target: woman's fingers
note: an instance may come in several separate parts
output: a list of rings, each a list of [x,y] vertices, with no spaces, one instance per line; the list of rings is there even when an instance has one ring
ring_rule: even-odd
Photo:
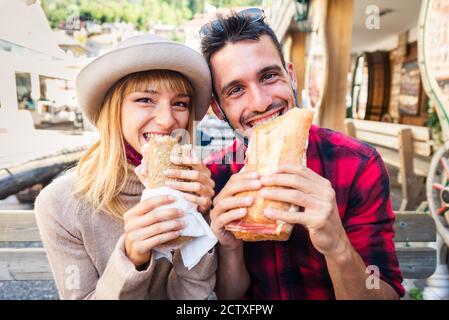
[[[173,169],[169,169],[165,171],[165,175],[170,178],[181,180],[187,180],[188,182],[192,181],[196,181],[209,186],[213,189],[215,186],[215,182],[210,178],[210,174],[209,170],[205,167],[206,171],[192,170]]]
[[[146,216],[136,218],[135,220],[139,219],[140,221],[134,223],[134,230],[132,223],[125,226],[125,230],[127,235],[127,240],[133,244],[133,249],[140,254],[144,254],[159,244],[169,241],[178,237],[185,226],[180,219],[183,215],[179,215],[179,210],[175,209],[160,209],[153,212]],[[151,222],[147,224],[143,222],[144,220],[151,221]]]
[[[184,157],[172,156],[171,155],[170,160],[173,164],[180,165],[189,166],[193,168],[195,170],[202,171],[205,166],[199,158],[195,157]]]
[[[199,182],[191,182],[171,181],[166,181],[166,185],[172,188],[180,191],[193,193],[201,196],[208,197],[212,198],[214,194],[214,190],[210,186],[204,185]]]
[[[171,231],[166,233],[162,233],[155,236],[142,241],[136,244],[136,250],[141,254],[147,253],[148,252],[154,248],[166,243],[177,238],[181,235],[181,231],[179,230],[175,230],[177,231]]]
[[[205,181],[206,179],[200,171],[194,170],[171,169],[170,169],[166,169],[164,173],[168,177],[176,179],[188,180],[197,181]]]
[[[195,160],[183,158],[185,162],[179,161],[176,163],[180,164],[189,165],[195,169],[191,170],[173,169],[166,170],[165,174],[171,178],[177,179],[182,181],[167,181],[165,185],[182,192],[187,200],[197,205],[201,213],[207,213],[212,205],[212,199],[215,194],[214,189],[215,185],[214,181],[210,178],[210,172],[204,164],[191,164]]]
[[[147,227],[156,223],[168,220],[172,220],[180,218],[184,216],[184,214],[181,210],[173,208],[169,208],[167,209],[156,209],[146,215],[140,216],[135,217],[127,222],[125,222],[125,232],[130,232],[130,231]]]
[[[208,213],[209,210],[212,204],[212,202],[211,198],[207,197],[202,197],[187,193],[183,192],[182,194],[186,200],[197,205],[201,213],[204,214]]]
[[[163,221],[138,230],[138,231],[135,232],[136,239],[133,240],[145,240],[158,235],[160,234],[167,233],[173,231],[177,231],[182,229],[185,227],[181,220],[171,220],[167,221]]]
[[[171,203],[175,201],[175,199],[174,198],[169,196],[164,195],[162,196],[158,196],[152,197],[143,201],[139,203],[124,214],[124,220],[125,222],[129,219],[135,216],[140,216],[145,214],[163,205],[166,205]]]

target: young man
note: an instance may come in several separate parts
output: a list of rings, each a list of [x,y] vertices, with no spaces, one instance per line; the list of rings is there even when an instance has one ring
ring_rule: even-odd
[[[219,240],[219,264],[216,289],[219,298],[284,299],[398,299],[404,292],[393,240],[393,213],[389,197],[389,180],[384,164],[374,148],[337,132],[315,126],[310,131],[306,166],[292,164],[279,167],[276,174],[262,177],[253,172],[239,172],[243,165],[235,162],[235,154],[245,148],[242,137],[249,137],[254,123],[268,117],[281,114],[295,106],[296,79],[293,64],[284,62],[278,38],[264,21],[263,10],[250,9],[211,21],[201,29],[202,51],[209,64],[213,79],[214,98],[211,104],[217,116],[227,121],[232,128],[242,133],[232,146],[223,150],[213,158],[209,166],[216,184],[216,196],[211,214],[211,226]],[[303,212],[265,211],[267,217],[292,223],[295,227],[288,242],[242,242],[224,229],[227,224],[244,216],[247,208],[255,199],[234,196],[239,192],[264,188],[266,186],[277,186],[289,189],[271,191],[263,196],[272,200],[288,202],[304,208]]]

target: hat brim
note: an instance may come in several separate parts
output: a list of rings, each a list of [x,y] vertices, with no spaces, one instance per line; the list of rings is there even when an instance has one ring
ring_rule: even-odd
[[[203,57],[196,51],[182,44],[168,41],[158,41],[133,45],[113,50],[97,58],[83,68],[78,75],[76,81],[76,92],[79,105],[90,122],[95,125],[102,105],[107,92],[117,81],[132,73],[151,70],[169,70],[176,71],[184,75],[191,83],[195,92],[194,96],[195,106],[195,120],[200,121],[205,115],[210,104],[211,94],[211,75],[207,64]]]

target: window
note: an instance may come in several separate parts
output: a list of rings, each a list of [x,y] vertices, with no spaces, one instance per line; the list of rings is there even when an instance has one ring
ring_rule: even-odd
[[[17,96],[18,106],[19,110],[30,110],[34,109],[33,106],[31,95],[31,74],[29,73],[24,73],[16,72],[16,80]]]

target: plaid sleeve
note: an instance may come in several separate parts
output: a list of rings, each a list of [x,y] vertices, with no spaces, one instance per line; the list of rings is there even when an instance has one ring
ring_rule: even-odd
[[[244,151],[239,148],[243,147],[235,139],[232,144],[225,148],[211,154],[204,162],[210,171],[211,172],[211,176],[215,183],[215,196],[219,193],[232,175],[240,171],[243,166],[243,159]],[[236,156],[237,152],[239,156]],[[238,161],[240,156],[240,161]]]
[[[402,277],[396,255],[394,241],[393,242],[394,232],[393,228],[394,218],[394,213],[391,206],[391,202],[389,194],[389,178],[384,164],[378,153],[375,151],[360,168],[357,176],[351,188],[347,211],[343,220],[343,224],[349,239],[355,249],[360,255],[367,266],[369,265],[378,266],[381,279],[390,285],[401,297],[404,296],[405,291],[402,285]]]

